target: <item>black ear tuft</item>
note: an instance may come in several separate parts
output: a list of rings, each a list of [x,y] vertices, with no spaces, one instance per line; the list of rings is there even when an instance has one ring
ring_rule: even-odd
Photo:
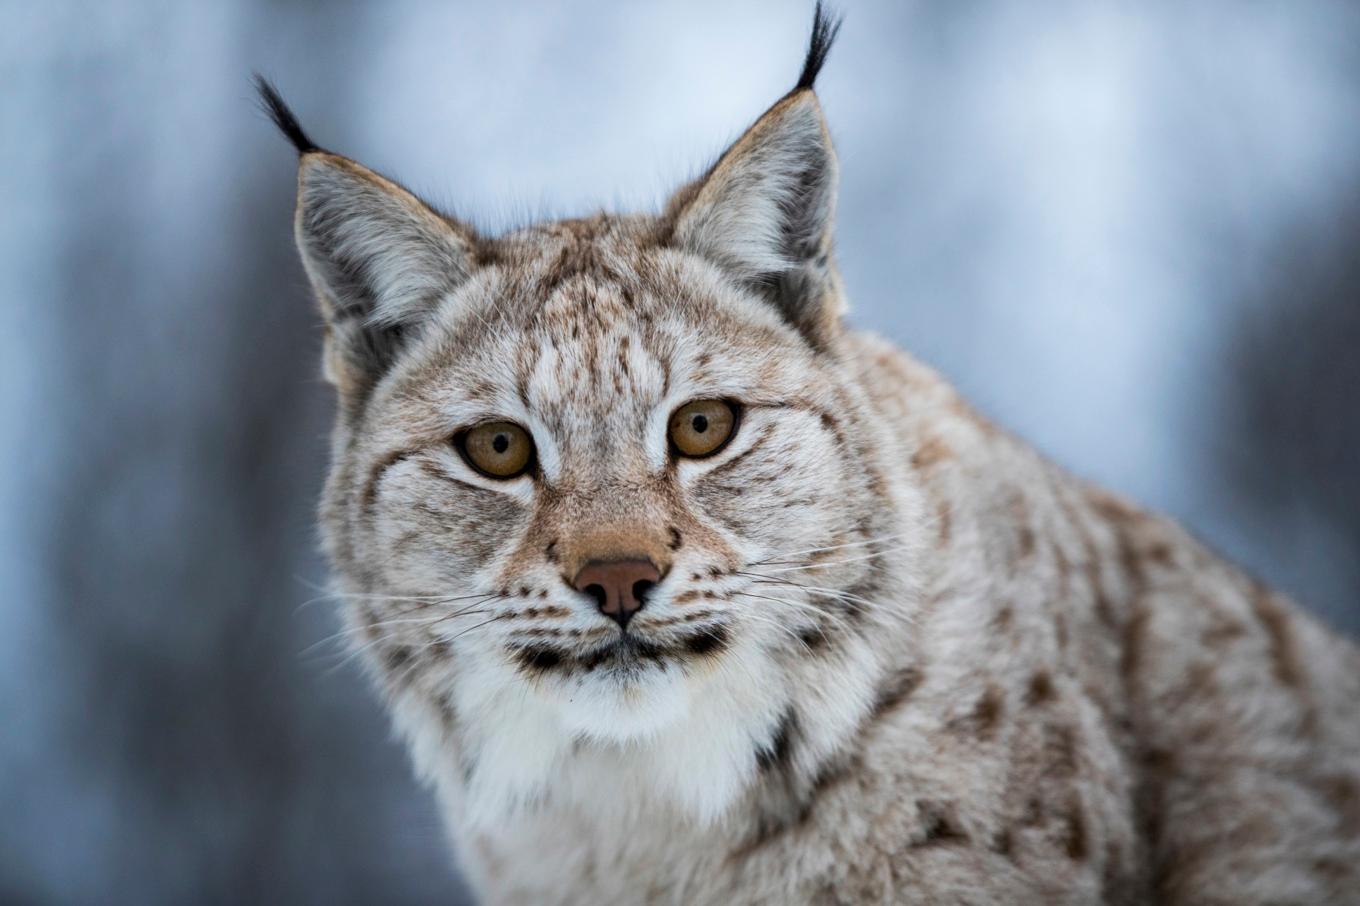
[[[843,20],[841,16],[829,13],[825,10],[820,0],[815,5],[813,26],[807,54],[803,68],[794,90],[812,89],[816,78],[839,31]]]
[[[321,149],[305,134],[292,111],[288,107],[272,84],[257,72],[254,76],[254,83],[259,96],[259,101],[261,108],[292,143],[300,155]]]

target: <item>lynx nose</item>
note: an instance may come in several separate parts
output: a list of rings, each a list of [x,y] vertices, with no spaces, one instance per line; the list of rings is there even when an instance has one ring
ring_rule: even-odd
[[[661,577],[659,570],[650,559],[626,559],[609,561],[589,561],[577,574],[572,584],[578,590],[594,598],[601,612],[617,621],[625,629],[632,616],[643,607],[648,593]]]

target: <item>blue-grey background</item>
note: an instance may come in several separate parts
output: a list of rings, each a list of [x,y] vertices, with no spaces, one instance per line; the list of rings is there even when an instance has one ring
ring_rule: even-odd
[[[332,401],[318,373],[318,327],[290,240],[294,154],[252,106],[250,70],[273,76],[318,141],[387,172],[484,226],[611,205],[649,206],[707,161],[794,80],[810,18],[810,2],[518,3],[45,2],[0,1],[0,664],[0,901],[21,903],[424,902],[458,897],[433,806],[413,782],[370,690],[330,637],[338,626],[327,602],[305,605],[324,575],[311,528]],[[857,323],[886,333],[944,371],[988,413],[1069,467],[1168,512],[1339,627],[1360,633],[1360,5],[1348,2],[844,2],[847,23],[820,85],[843,162],[840,251]]]

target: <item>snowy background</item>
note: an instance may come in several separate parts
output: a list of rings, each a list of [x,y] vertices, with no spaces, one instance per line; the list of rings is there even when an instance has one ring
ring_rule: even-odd
[[[312,529],[332,402],[318,369],[319,331],[290,239],[294,154],[253,107],[249,72],[272,76],[318,142],[379,168],[482,226],[615,206],[654,206],[790,86],[802,60],[811,2],[518,3],[0,2],[0,652],[0,901],[21,903],[426,902],[459,898],[432,803],[414,784],[372,693],[329,637],[338,626],[326,602],[307,604],[324,576]],[[842,159],[840,253],[857,323],[889,335],[949,375],[983,410],[1067,466],[1179,517],[1202,537],[1354,635],[1360,632],[1360,7],[1353,3],[844,1],[847,23],[819,84]]]

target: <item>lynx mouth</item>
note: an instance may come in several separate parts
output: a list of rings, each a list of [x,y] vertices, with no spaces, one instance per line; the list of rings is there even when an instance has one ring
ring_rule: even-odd
[[[664,641],[643,637],[625,630],[610,641],[582,652],[573,651],[554,645],[539,644],[513,647],[511,651],[522,672],[533,676],[584,674],[606,671],[626,676],[652,667],[663,668],[668,665],[718,656],[729,645],[730,633],[726,624],[713,624]]]

